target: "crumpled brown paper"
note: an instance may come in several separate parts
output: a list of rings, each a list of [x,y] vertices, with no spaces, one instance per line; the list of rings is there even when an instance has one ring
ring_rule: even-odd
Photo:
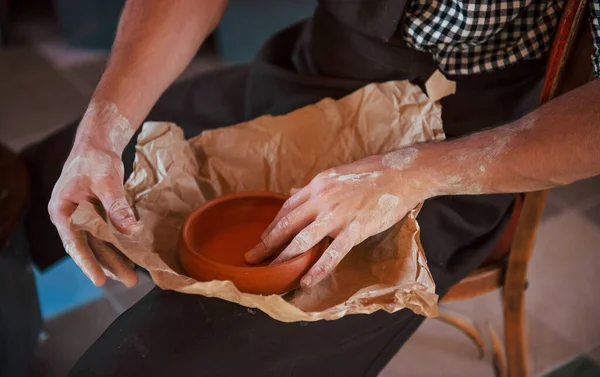
[[[149,271],[155,283],[163,289],[220,298],[261,310],[277,320],[288,322],[297,321],[333,320],[348,314],[362,313],[367,314],[382,309],[391,313],[407,307],[419,314],[434,317],[437,313],[437,294],[419,239],[419,227],[415,218],[419,209],[413,210],[396,226],[354,248],[328,278],[310,290],[298,290],[286,296],[264,296],[240,293],[230,281],[199,282],[186,276],[176,256],[176,247],[180,228],[188,214],[206,201],[228,193],[244,191],[269,191],[288,194],[291,188],[304,186],[321,171],[369,156],[388,152],[415,143],[444,140],[440,104],[432,101],[417,87],[405,81],[369,85],[339,100],[326,99],[282,116],[265,116],[230,127],[207,131],[188,141],[184,140],[182,131],[175,124],[151,122],[145,124],[138,140],[134,171],[124,186],[143,228],[135,236],[124,236],[107,223],[100,210],[87,202],[81,203],[72,217],[73,226],[113,245],[134,262]],[[436,96],[435,85],[427,90],[432,98]]]

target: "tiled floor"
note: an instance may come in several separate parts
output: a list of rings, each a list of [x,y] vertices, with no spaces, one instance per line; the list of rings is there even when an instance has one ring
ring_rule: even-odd
[[[536,246],[528,272],[529,284],[526,299],[531,368],[534,375],[541,376],[581,354],[586,354],[597,363],[600,359],[600,301],[597,289],[600,283],[600,256],[600,217],[596,210],[600,209],[600,177],[595,177],[551,192],[538,234]],[[488,354],[486,362],[478,361],[475,347],[462,333],[433,320],[427,320],[388,366],[382,376],[494,376]],[[480,328],[485,328],[489,323],[502,335],[500,292],[494,292],[476,299],[444,305],[444,307],[473,319]],[[567,376],[579,376],[579,374],[557,374],[550,377]],[[431,363],[414,361],[419,359],[436,361]],[[486,347],[490,348],[489,336]]]
[[[546,375],[567,362],[577,360],[574,371],[593,362],[600,363],[600,301],[597,289],[600,282],[600,176],[570,186],[552,190],[538,235],[537,243],[529,271],[530,284],[527,294],[528,329],[531,365],[535,376]],[[70,50],[50,35],[49,42],[37,47],[21,47],[0,52],[0,139],[17,150],[72,120],[81,114],[101,72],[105,55],[100,53],[77,53]],[[76,298],[73,290],[58,287],[72,296],[60,308],[44,306],[49,319],[46,326],[47,338],[40,348],[35,375],[47,377],[62,376],[85,350],[117,316],[154,286],[147,276],[140,274],[140,286],[129,290],[114,282],[101,290],[90,289],[85,299]],[[475,347],[466,337],[455,329],[435,320],[427,320],[396,356],[381,375],[386,377],[407,376],[493,376],[490,355],[479,361]],[[472,300],[445,305],[446,309],[468,316],[482,329],[490,325],[502,335],[502,323],[499,291]],[[205,57],[196,61],[184,75],[194,75],[219,63]],[[75,278],[79,272],[67,260],[61,267]],[[551,377],[576,376],[558,369]],[[84,304],[72,310],[57,315],[60,311]],[[42,300],[47,297],[40,286]],[[485,341],[490,349],[489,336]],[[577,359],[581,354],[590,357]]]
[[[47,337],[39,347],[33,373],[34,377],[61,377],[66,375],[73,365],[90,345],[94,341],[101,335],[104,330],[119,314],[107,299],[103,298],[87,304],[77,309],[47,321],[45,326]]]
[[[550,373],[547,377],[568,377],[572,376],[583,377],[596,377],[600,376],[600,367],[592,360],[586,355],[582,355],[573,360],[567,364]]]
[[[589,355],[593,361],[594,360],[599,366],[600,364],[600,345],[593,350],[590,353],[589,351]]]

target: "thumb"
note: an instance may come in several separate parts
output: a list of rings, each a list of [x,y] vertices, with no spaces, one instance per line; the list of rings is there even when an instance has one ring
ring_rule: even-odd
[[[121,184],[119,187],[114,187],[101,193],[96,193],[106,211],[108,216],[112,222],[118,229],[120,231],[126,234],[133,234],[138,230],[139,225],[131,208],[126,198],[125,192]]]

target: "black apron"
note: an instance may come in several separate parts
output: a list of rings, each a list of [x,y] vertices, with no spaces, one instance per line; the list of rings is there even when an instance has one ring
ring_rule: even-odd
[[[155,289],[118,318],[76,364],[70,376],[264,376],[376,376],[424,319],[407,310],[392,314],[351,315],[339,320],[310,323],[280,323],[261,313],[218,299]],[[265,114],[280,115],[328,97],[339,98],[371,82],[408,79],[421,86],[437,67],[429,55],[409,48],[403,44],[401,36],[404,1],[322,1],[312,18],[280,32],[267,41],[252,64],[214,71],[171,87],[161,98],[147,119],[158,121],[173,121],[182,127],[187,137],[195,136],[203,130],[230,125]],[[439,197],[426,201],[418,217],[422,243],[440,295],[482,263],[497,241],[508,219],[513,200],[513,195],[482,195],[472,196]],[[545,65],[543,59],[517,63],[501,71],[470,76],[447,76],[457,82],[457,94],[442,100],[444,129],[449,139],[517,119],[537,106]],[[75,129],[73,125],[25,152],[41,190],[35,194],[44,209],[37,208],[37,214],[42,215],[61,165],[47,161],[56,157],[55,145],[70,145]],[[126,169],[131,169],[135,149],[131,142],[123,156]],[[42,225],[34,210],[28,220],[39,236]],[[68,149],[59,158],[65,161]]]

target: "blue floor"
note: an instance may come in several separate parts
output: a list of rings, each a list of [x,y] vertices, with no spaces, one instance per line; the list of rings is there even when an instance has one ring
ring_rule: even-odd
[[[38,293],[43,317],[47,319],[101,297],[104,293],[102,289],[95,287],[93,283],[83,274],[71,258],[65,257],[43,272],[34,268]]]

